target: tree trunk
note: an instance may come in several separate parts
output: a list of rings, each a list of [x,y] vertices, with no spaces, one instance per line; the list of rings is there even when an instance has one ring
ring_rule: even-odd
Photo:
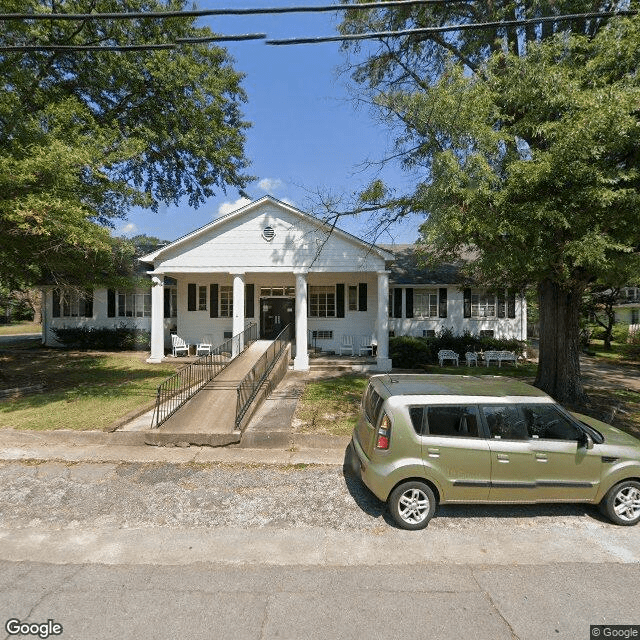
[[[574,405],[586,403],[587,397],[583,388],[580,374],[579,321],[579,309],[584,287],[580,286],[570,289],[563,289],[558,284],[547,279],[538,285],[540,324],[539,364],[534,385],[550,395],[559,402]]]

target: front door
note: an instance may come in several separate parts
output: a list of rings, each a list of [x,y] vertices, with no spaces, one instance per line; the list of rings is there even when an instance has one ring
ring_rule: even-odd
[[[293,326],[295,322],[295,298],[260,298],[261,316],[260,339],[274,340],[284,328],[289,324]]]

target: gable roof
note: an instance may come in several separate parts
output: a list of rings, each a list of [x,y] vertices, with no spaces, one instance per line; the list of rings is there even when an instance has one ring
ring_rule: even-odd
[[[187,244],[200,237],[210,233],[236,219],[247,215],[264,204],[269,203],[319,228],[336,235],[373,253],[386,261],[390,261],[394,259],[393,253],[379,246],[365,241],[349,233],[331,225],[321,220],[269,195],[265,196],[216,219],[211,222],[140,258],[140,262],[153,263],[167,253]]]
[[[462,277],[461,270],[465,263],[473,259],[472,253],[464,254],[455,262],[439,264],[435,267],[425,267],[420,257],[420,251],[426,249],[422,246],[405,244],[403,245],[383,245],[384,248],[393,252],[395,256],[395,260],[390,268],[391,272],[390,279],[391,284],[402,285],[434,285],[461,284],[466,280]]]

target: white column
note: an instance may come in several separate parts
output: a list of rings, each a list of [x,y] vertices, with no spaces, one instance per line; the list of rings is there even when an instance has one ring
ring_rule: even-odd
[[[377,293],[378,297],[376,331],[377,329],[377,369],[381,371],[390,371],[392,367],[392,362],[388,355],[388,347],[389,343],[388,332],[388,307],[389,285],[389,274],[386,272],[378,272],[378,289]]]
[[[164,355],[164,276],[153,276],[151,292],[152,299],[151,310],[151,352],[147,362],[152,363],[160,363]]]
[[[296,319],[295,334],[296,346],[296,353],[294,361],[294,370],[299,371],[309,371],[309,362],[307,346],[307,273],[295,273],[296,281],[296,287],[295,291],[296,299],[295,311]]]
[[[233,274],[233,314],[232,335],[235,336],[242,333],[245,327],[245,312],[244,308],[245,296],[245,273]],[[239,342],[234,340],[232,355],[235,356],[244,349],[243,338],[240,337]]]

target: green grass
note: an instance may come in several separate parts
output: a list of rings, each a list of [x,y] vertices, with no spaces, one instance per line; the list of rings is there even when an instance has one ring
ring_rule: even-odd
[[[610,352],[604,349],[604,342],[601,340],[591,340],[588,351],[590,355],[609,361],[613,364],[624,364],[633,363],[640,364],[640,347],[636,345],[612,343]]]
[[[78,430],[103,429],[132,410],[152,404],[158,384],[165,378],[175,372],[175,367],[170,365],[149,365],[144,360],[147,354],[139,352],[105,353],[91,352],[83,353],[49,349],[35,349],[0,353],[1,387],[6,389],[41,384],[45,385],[44,392],[5,399],[0,402],[0,428],[39,430],[71,429]]]
[[[19,324],[0,325],[0,336],[5,335],[16,335],[34,333],[41,333],[43,327],[39,324],[33,323],[17,323]]]

